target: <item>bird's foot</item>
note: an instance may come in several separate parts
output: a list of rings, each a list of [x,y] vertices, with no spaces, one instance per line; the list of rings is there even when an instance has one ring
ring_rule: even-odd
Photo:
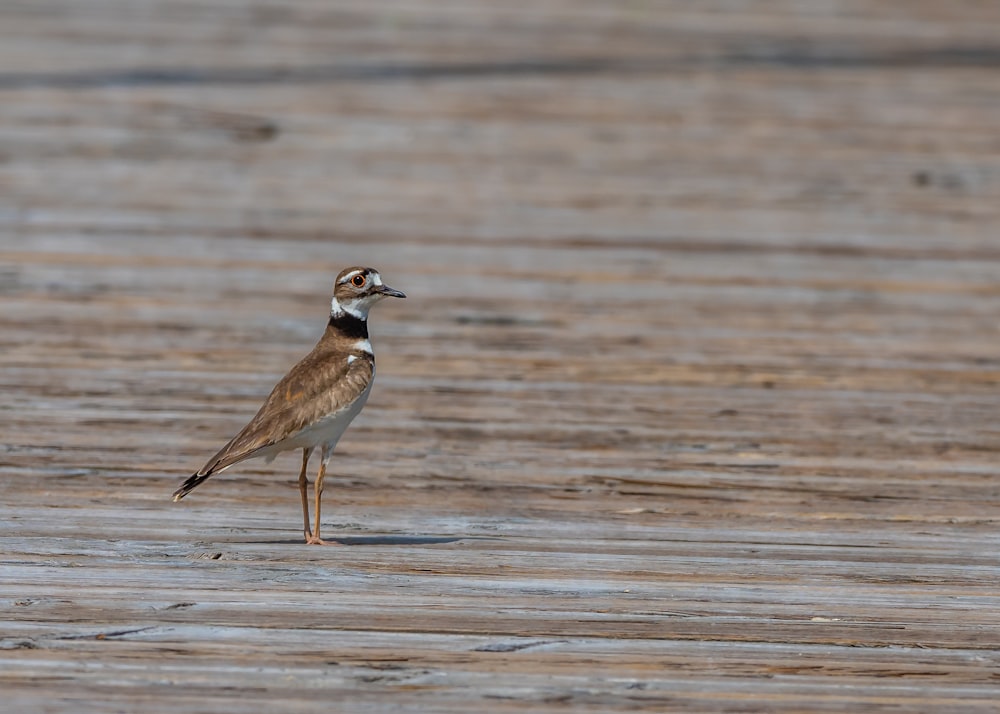
[[[327,541],[323,540],[317,536],[315,536],[311,534],[307,534],[305,541],[307,545],[342,545],[335,541]]]

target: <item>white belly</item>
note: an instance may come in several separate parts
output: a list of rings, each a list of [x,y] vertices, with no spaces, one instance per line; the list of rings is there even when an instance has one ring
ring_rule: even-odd
[[[318,447],[322,448],[331,453],[342,435],[367,402],[371,389],[370,383],[363,393],[350,405],[321,419],[290,437],[263,450],[260,455],[270,462],[281,452],[294,449]]]

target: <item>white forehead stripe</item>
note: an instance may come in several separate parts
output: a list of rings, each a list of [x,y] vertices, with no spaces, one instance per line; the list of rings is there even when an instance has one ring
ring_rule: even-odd
[[[364,274],[364,269],[358,269],[346,274],[339,282],[340,284],[344,284],[350,281],[354,277],[358,275]]]

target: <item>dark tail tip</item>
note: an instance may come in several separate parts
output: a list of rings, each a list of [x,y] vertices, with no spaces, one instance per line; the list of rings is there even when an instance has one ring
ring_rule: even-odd
[[[208,478],[209,478],[210,474],[194,474],[185,481],[173,494],[173,501],[176,502],[180,500]]]

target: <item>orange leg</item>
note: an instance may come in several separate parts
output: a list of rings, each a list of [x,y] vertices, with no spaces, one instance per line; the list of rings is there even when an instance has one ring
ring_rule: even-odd
[[[303,511],[304,527],[304,536],[307,544],[312,536],[310,525],[308,498],[307,490],[308,484],[306,473],[309,459],[312,451],[312,447],[303,449],[303,456],[302,465],[299,477],[299,486]]]
[[[327,466],[332,450],[323,448],[322,458],[318,473],[314,484],[316,507],[315,526],[312,535],[306,540],[307,544],[316,545],[340,545],[333,541],[323,541],[320,536],[321,504],[321,500],[323,489],[323,483],[326,473]]]

